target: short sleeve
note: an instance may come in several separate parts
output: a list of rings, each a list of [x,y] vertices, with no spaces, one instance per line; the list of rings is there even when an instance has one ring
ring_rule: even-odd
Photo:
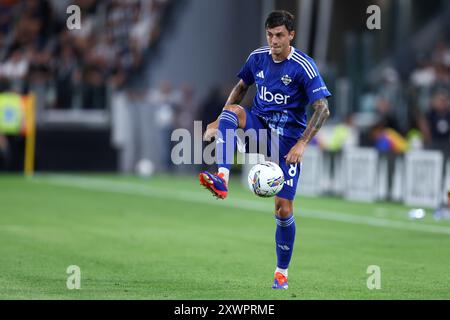
[[[315,64],[314,61],[310,60],[308,66],[309,67],[308,72],[303,73],[303,83],[304,89],[310,104],[320,99],[327,98],[331,96],[331,95]]]
[[[255,81],[254,76],[252,70],[253,57],[251,56],[250,55],[246,62],[241,69],[237,76],[238,77],[244,81],[248,86],[251,86]]]

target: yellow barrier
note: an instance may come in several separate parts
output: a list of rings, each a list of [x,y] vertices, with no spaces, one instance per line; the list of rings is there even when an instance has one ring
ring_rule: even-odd
[[[36,131],[35,120],[35,95],[31,93],[27,96],[23,97],[23,103],[25,111],[25,135],[26,139],[25,146],[25,152],[24,171],[26,176],[33,176],[34,172],[35,152]]]

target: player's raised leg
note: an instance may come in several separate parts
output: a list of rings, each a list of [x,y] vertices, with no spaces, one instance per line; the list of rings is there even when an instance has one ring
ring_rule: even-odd
[[[236,145],[236,129],[239,127],[244,128],[246,115],[245,111],[240,105],[226,105],[219,117],[218,130],[216,140],[216,157],[218,168],[218,173],[216,174],[204,171],[199,174],[199,179],[201,184],[211,191],[214,196],[221,199],[225,199],[228,193],[228,183],[231,165],[233,162]]]
[[[276,212],[275,217],[277,225],[275,238],[276,242],[277,265],[274,282],[272,288],[277,289],[288,289],[288,268],[292,255],[296,232],[295,219],[293,213],[293,201],[275,196],[275,210]]]

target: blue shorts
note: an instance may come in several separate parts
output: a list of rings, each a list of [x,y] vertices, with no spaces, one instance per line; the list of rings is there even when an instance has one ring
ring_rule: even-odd
[[[284,174],[285,182],[282,190],[277,195],[278,197],[290,200],[294,200],[301,169],[301,164],[296,164],[286,165],[285,156],[289,153],[290,149],[297,143],[297,139],[277,135],[275,139],[271,133],[272,131],[264,119],[254,114],[246,107],[246,126],[244,129],[245,132],[250,129],[254,129],[254,134],[248,135],[246,143],[246,153],[251,152],[266,153],[259,149],[258,147],[256,151],[252,146],[265,146],[267,152],[266,156],[269,156],[270,160],[278,163]],[[260,134],[264,132],[264,136]]]

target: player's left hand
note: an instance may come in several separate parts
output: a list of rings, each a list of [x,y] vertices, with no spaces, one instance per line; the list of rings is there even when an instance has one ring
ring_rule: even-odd
[[[298,141],[290,150],[289,152],[285,157],[287,165],[292,164],[300,163],[302,162],[303,154],[305,150],[306,146],[306,143],[302,141]]]

